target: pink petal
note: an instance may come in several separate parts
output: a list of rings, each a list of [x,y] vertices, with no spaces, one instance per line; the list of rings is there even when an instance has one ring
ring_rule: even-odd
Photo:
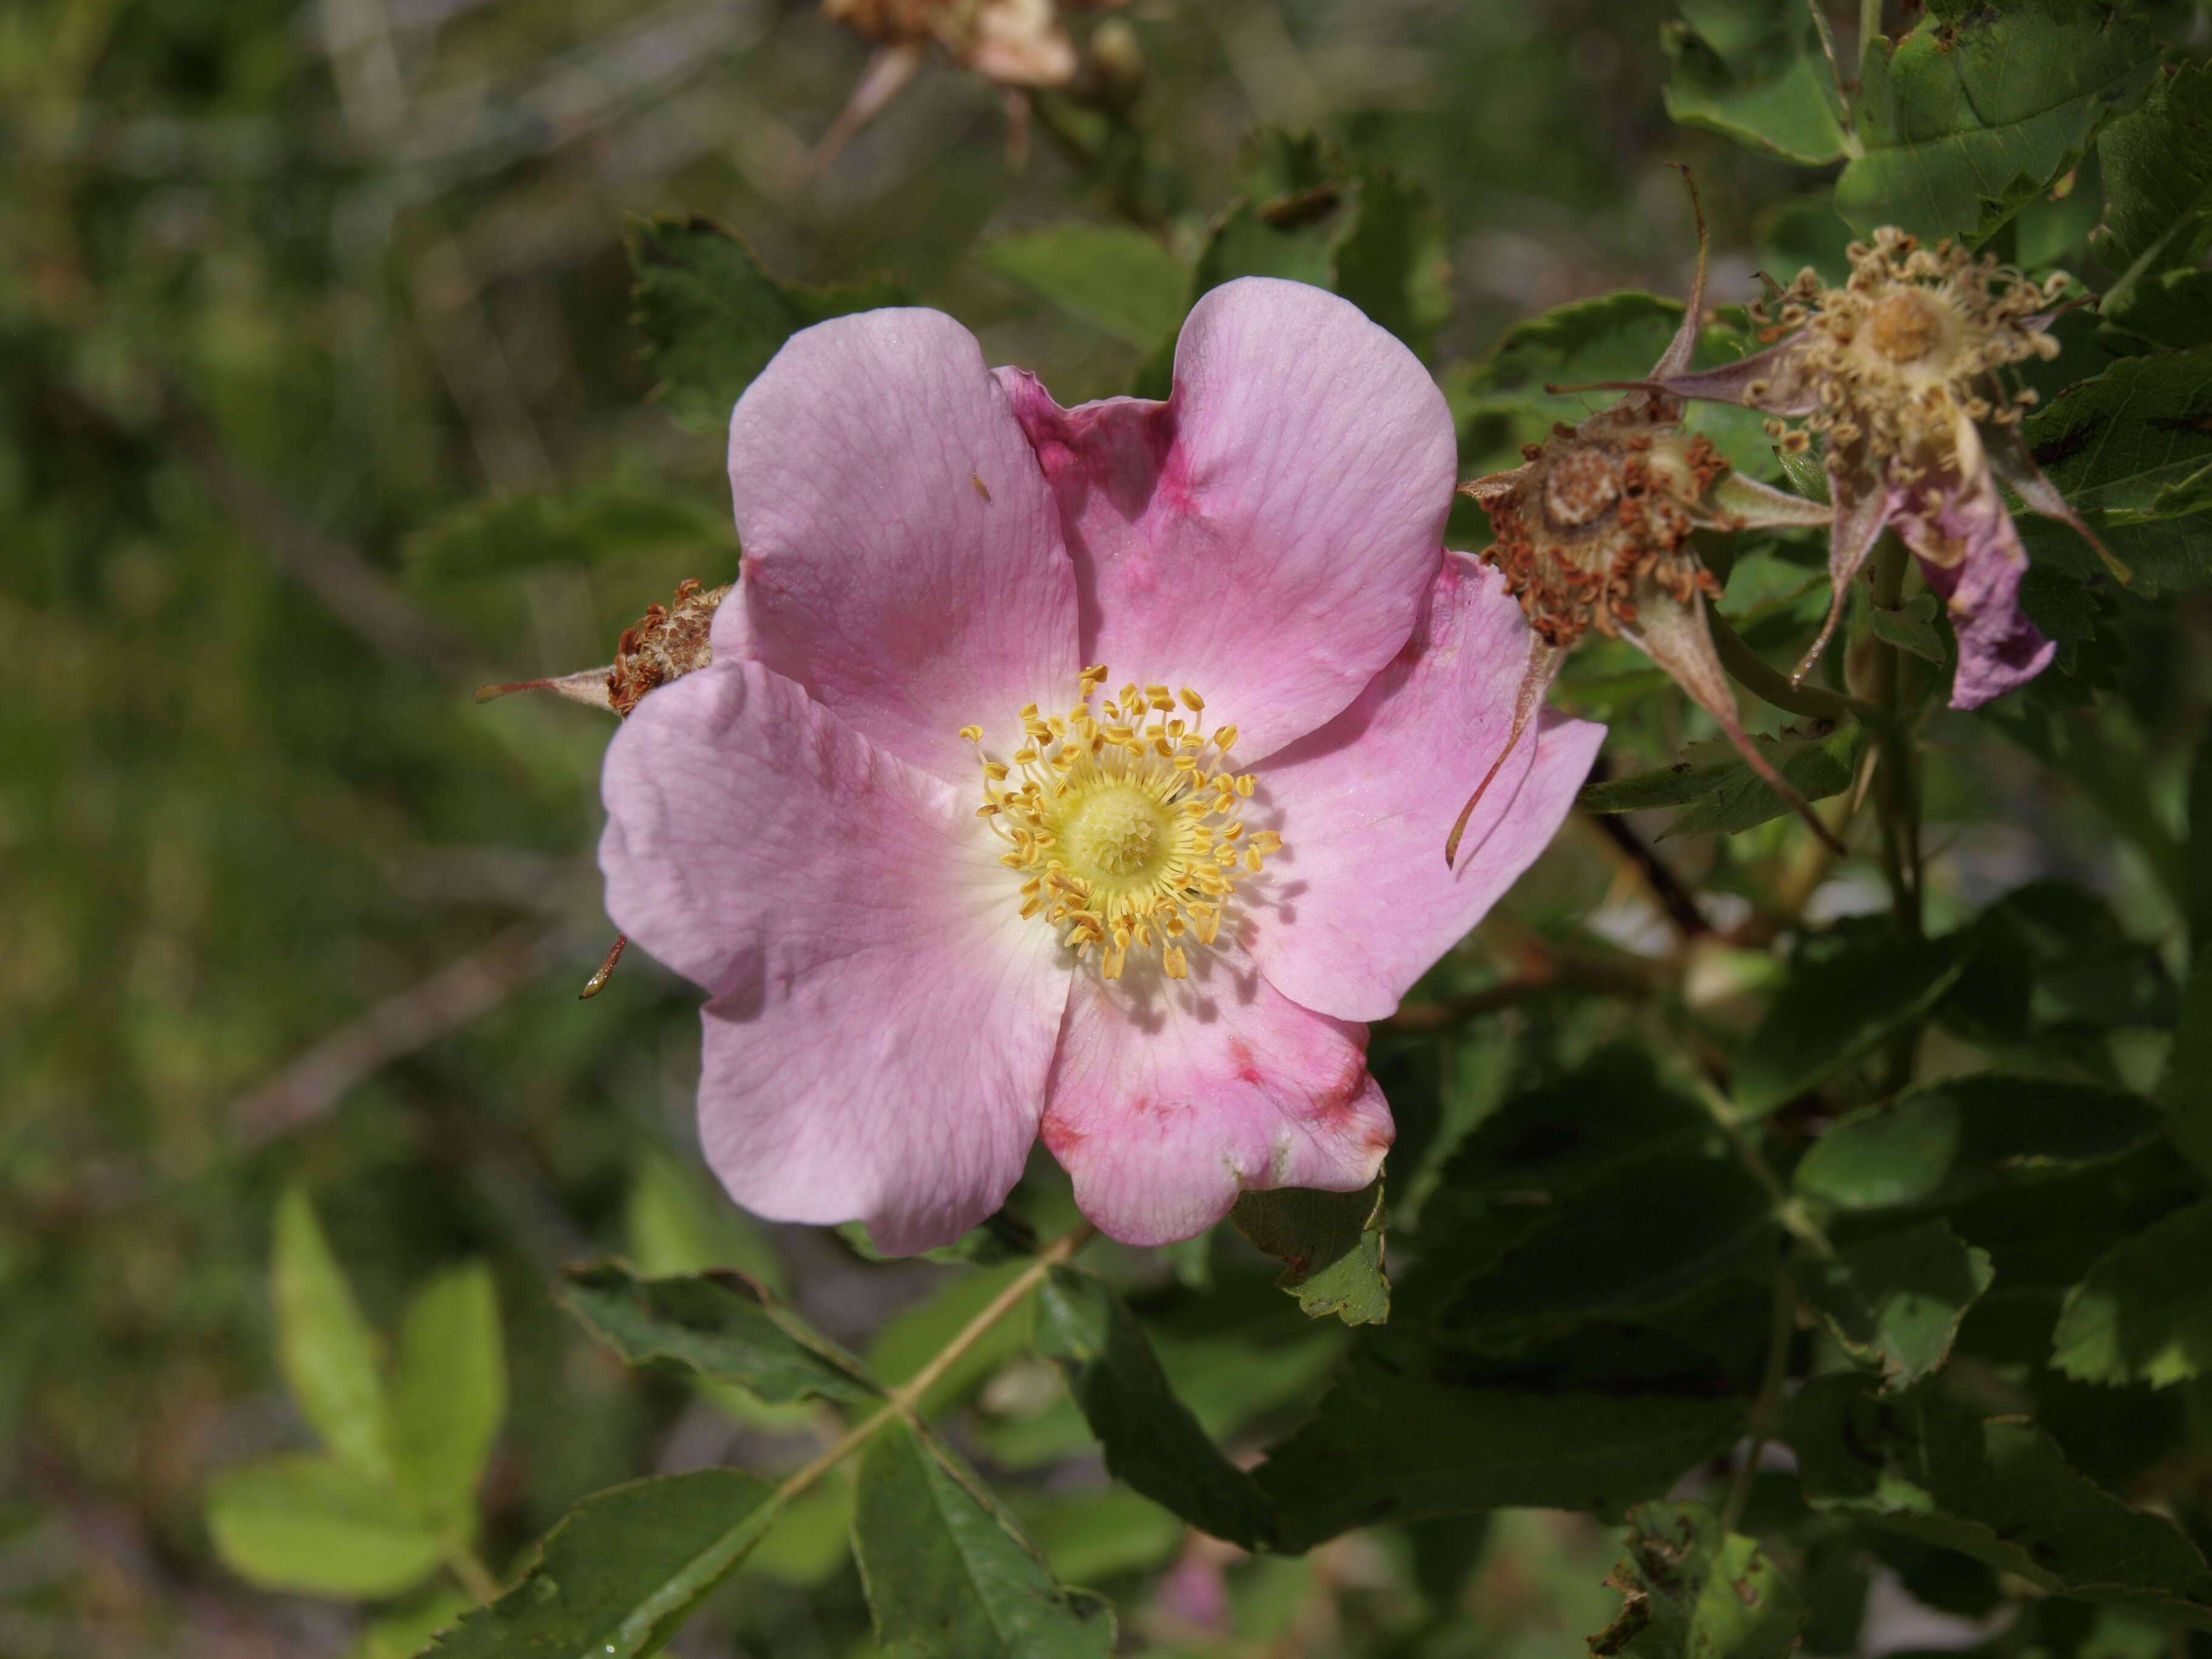
[[[1250,930],[1252,956],[1273,985],[1298,1003],[1348,1020],[1385,1018],[1419,975],[1470,929],[1546,847],[1571,805],[1604,735],[1604,726],[1543,713],[1490,784],[1463,838],[1456,871],[1444,863],[1444,839],[1471,789],[1509,739],[1529,631],[1500,574],[1463,554],[1447,554],[1426,617],[1404,650],[1340,716],[1260,768],[1261,786],[1278,810],[1284,847],[1267,862],[1268,878],[1239,889],[1260,907]]]
[[[611,917],[646,950],[709,989],[700,1100],[708,1157],[736,1200],[769,1218],[820,1223],[865,1218],[881,1249],[902,1253],[950,1241],[996,1208],[1019,1175],[1034,1135],[1068,981],[1051,931],[1018,919],[1008,876],[962,792],[878,750],[797,686],[756,664],[720,662],[650,692],[611,742],[602,787],[610,818],[599,848]]]
[[[1915,493],[1897,520],[1899,531],[1917,556],[1928,585],[1948,605],[1960,648],[1950,706],[1955,709],[1972,709],[2023,684],[2047,669],[2057,649],[2021,611],[2017,594],[2028,560],[1969,423],[1960,421],[1960,464],[1966,475],[1934,500]]]
[[[728,465],[744,556],[743,599],[757,659],[805,687],[873,743],[913,764],[966,785],[976,774],[972,749],[957,733],[970,721],[1008,735],[1024,703],[1071,702],[1077,672],[1075,586],[1050,492],[974,337],[950,318],[925,309],[890,309],[836,319],[795,334],[740,399],[732,420]]]
[[[1058,498],[1081,590],[1083,658],[1110,667],[1113,683],[1188,684],[1208,699],[1209,717],[1239,727],[1241,756],[1253,760],[1317,727],[1343,708],[1406,641],[1435,574],[1457,466],[1452,424],[1443,398],[1412,353],[1347,302],[1306,284],[1249,277],[1213,289],[1192,310],[1177,347],[1175,394],[1166,404],[1124,398],[1063,410],[1028,373],[1000,371]]]
[[[1242,1189],[1291,1186],[1352,1191],[1371,1181],[1395,1133],[1387,1105],[1364,1066],[1365,1030],[1299,1007],[1251,971],[1215,957],[1193,964],[1194,978],[1176,983],[1133,972],[1111,984],[1086,975],[1074,979],[1042,1125],[1046,1143],[1073,1177],[1078,1206],[1108,1235],[1132,1245],[1153,1245],[1195,1236],[1225,1214]]]

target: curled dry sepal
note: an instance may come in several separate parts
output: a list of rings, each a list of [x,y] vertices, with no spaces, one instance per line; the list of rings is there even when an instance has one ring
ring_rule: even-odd
[[[1850,585],[1884,527],[1893,526],[1915,554],[1929,587],[1946,602],[1960,647],[1951,706],[1971,709],[2033,678],[2049,665],[2056,650],[2021,611],[2018,594],[2027,557],[1996,485],[2000,479],[2035,510],[2075,527],[2124,581],[2128,574],[2039,470],[2017,429],[2033,392],[2007,385],[2006,370],[2030,356],[2053,357],[2059,344],[2045,330],[2067,279],[2055,276],[2045,285],[1948,240],[1929,247],[1893,227],[1850,247],[1851,275],[1841,288],[1827,288],[1808,270],[1759,312],[1776,344],[1727,367],[1692,374],[1685,362],[1653,374],[1648,385],[1670,396],[1737,403],[1775,416],[1769,431],[1800,453],[1820,434],[1834,509],[1829,565],[1834,597],[1825,628],[1792,677],[1801,681],[1832,635]]]
[[[972,334],[938,312],[895,308],[841,317],[793,335],[733,412],[729,459],[744,574],[712,619],[712,664],[647,695],[611,739],[604,776],[607,908],[628,935],[708,991],[700,1102],[704,1151],[738,1201],[778,1220],[866,1223],[878,1247],[903,1254],[953,1240],[1001,1204],[1039,1136],[1069,1171],[1084,1213],[1119,1240],[1152,1245],[1200,1233],[1249,1188],[1361,1189],[1372,1180],[1394,1129],[1364,1057],[1367,1031],[1540,853],[1569,809],[1603,732],[1547,712],[1522,731],[1454,871],[1434,857],[1464,787],[1432,763],[1459,744],[1504,744],[1530,630],[1498,574],[1442,545],[1457,462],[1449,410],[1414,355],[1343,299],[1297,283],[1249,277],[1212,289],[1184,324],[1169,401],[1123,398],[1063,409],[1029,373],[988,368]]]
[[[1705,616],[1705,602],[1720,591],[1691,544],[1692,532],[1826,524],[1830,509],[1737,475],[1705,437],[1682,432],[1683,401],[1661,386],[1688,371],[1701,324],[1704,274],[1702,216],[1698,271],[1681,325],[1644,383],[1575,427],[1558,426],[1546,443],[1525,447],[1523,465],[1462,485],[1492,520],[1495,541],[1480,556],[1500,569],[1532,623],[1530,655],[1517,700],[1514,738],[1541,700],[1565,654],[1590,630],[1627,640],[1644,652],[1717,720],[1753,769],[1832,847],[1835,836],[1745,733]],[[1498,775],[1504,753],[1474,792],[1446,843],[1447,863],[1456,858],[1466,826]]]
[[[711,627],[714,613],[735,584],[710,588],[696,577],[678,583],[672,606],[653,603],[638,623],[622,633],[612,664],[564,676],[483,686],[475,695],[479,702],[522,690],[543,690],[627,718],[647,692],[685,674],[708,666],[713,659]],[[592,998],[607,984],[626,945],[626,936],[618,934],[602,963],[586,983],[580,997]]]

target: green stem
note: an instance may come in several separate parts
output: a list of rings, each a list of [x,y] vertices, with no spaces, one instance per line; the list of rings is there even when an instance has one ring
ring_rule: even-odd
[[[1054,1267],[1063,1264],[1095,1235],[1096,1228],[1087,1222],[1078,1225],[1041,1252],[1030,1266],[1008,1285],[909,1380],[890,1392],[884,1405],[780,1485],[769,1503],[779,1507],[802,1493],[896,1418],[917,1420],[919,1404],[932,1387],[991,1329],[1029,1295]]]
[[[1879,711],[1881,751],[1878,763],[1876,805],[1882,831],[1886,878],[1890,887],[1897,929],[1910,937],[1921,937],[1923,928],[1920,881],[1919,811],[1917,745],[1910,718],[1906,663],[1899,647],[1877,636],[1874,641],[1875,703]],[[1875,546],[1871,578],[1871,601],[1877,609],[1899,610],[1910,553],[1893,532],[1886,532]]]
[[[1808,684],[1793,686],[1788,677],[1760,659],[1717,608],[1708,608],[1707,617],[1717,653],[1726,672],[1756,696],[1782,711],[1808,718],[1837,720],[1872,715],[1875,712],[1869,703]]]
[[[488,1604],[499,1595],[500,1587],[497,1580],[477,1554],[465,1544],[456,1541],[448,1545],[446,1551],[447,1565],[465,1592],[479,1604]]]
[[[1910,665],[1899,647],[1877,636],[1873,640],[1881,750],[1877,764],[1875,803],[1881,830],[1885,875],[1892,894],[1893,924],[1898,933],[1911,940],[1925,937],[1918,762]],[[1870,584],[1872,605],[1891,612],[1900,609],[1911,554],[1893,531],[1885,532],[1875,546]],[[1887,1044],[1883,1094],[1893,1095],[1909,1085],[1916,1071],[1922,1028],[1917,1022],[1899,1031]]]
[[[1838,1252],[1823,1231],[1767,1161],[1732,1100],[1698,1069],[1691,1072],[1692,1085],[1738,1158],[1766,1194],[1776,1221],[1814,1254],[1824,1259],[1833,1259]]]
[[[1762,1452],[1776,1433],[1796,1329],[1797,1299],[1784,1264],[1778,1264],[1775,1276],[1768,1346],[1760,1387],[1749,1416],[1750,1437],[1744,1459],[1733,1479],[1719,1519],[1724,1534],[1736,1531],[1750,1495]]]

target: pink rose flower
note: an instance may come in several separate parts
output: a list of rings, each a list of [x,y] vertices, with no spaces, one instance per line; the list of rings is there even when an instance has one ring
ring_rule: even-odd
[[[1169,402],[1119,398],[1063,410],[1027,373],[988,368],[974,337],[939,313],[892,309],[837,319],[795,335],[738,404],[728,448],[744,574],[713,622],[713,665],[649,693],[611,740],[605,769],[606,905],[624,933],[708,991],[700,1103],[706,1153],[736,1200],[766,1217],[816,1224],[864,1218],[880,1248],[902,1254],[950,1242],[1004,1201],[1039,1133],[1072,1176],[1078,1203],[1111,1237],[1144,1245],[1196,1235],[1249,1188],[1358,1188],[1373,1178],[1394,1130],[1364,1059],[1366,1031],[1533,861],[1567,811],[1603,732],[1547,714],[1518,745],[1451,870],[1440,850],[1465,788],[1462,760],[1504,744],[1528,647],[1526,623],[1497,574],[1440,544],[1456,465],[1445,402],[1413,356],[1343,300],[1294,283],[1247,278],[1206,295],[1184,325]]]

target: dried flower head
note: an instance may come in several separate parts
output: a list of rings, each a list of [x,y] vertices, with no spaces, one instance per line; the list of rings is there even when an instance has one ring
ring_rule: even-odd
[[[1657,384],[1688,369],[1702,321],[1704,225],[1699,210],[1699,266],[1683,322],[1646,383],[1631,387],[1618,402],[1573,427],[1558,425],[1547,442],[1524,447],[1524,465],[1463,485],[1491,518],[1495,540],[1480,556],[1500,569],[1528,617],[1535,638],[1521,690],[1515,735],[1542,698],[1562,657],[1593,628],[1607,637],[1625,637],[1650,656],[1715,718],[1761,777],[1795,805],[1824,840],[1833,836],[1743,732],[1730,687],[1713,647],[1703,605],[1721,590],[1691,545],[1694,532],[1826,524],[1829,509],[1741,477],[1705,437],[1680,430],[1684,404]],[[1498,773],[1495,763],[1467,804],[1463,825]],[[1455,856],[1461,833],[1455,829],[1446,845],[1447,861]]]
[[[1762,393],[1753,386],[1750,402],[1783,402],[1806,410],[1803,426],[1793,432],[1776,419],[1768,430],[1800,452],[1817,432],[1836,450],[1887,459],[1891,482],[1902,485],[1954,466],[1959,418],[2010,425],[2036,400],[2033,390],[2006,386],[2002,372],[2028,357],[2054,358],[2059,348],[2039,322],[2064,291],[2063,275],[2041,286],[2019,271],[1946,240],[1931,249],[1903,232],[1885,227],[1871,244],[1852,244],[1850,276],[1841,288],[1826,288],[1810,270],[1753,314],[1770,325],[1766,338],[1797,336],[1775,382]]]
[[[816,149],[816,165],[824,165],[907,84],[933,44],[956,61],[1006,89],[1009,157],[1018,161],[1026,150],[1030,90],[1066,87],[1077,77],[1083,58],[1060,22],[1061,11],[1111,9],[1124,0],[823,0],[823,16],[880,44],[842,112]]]
[[[696,578],[682,580],[676,589],[673,607],[652,603],[638,623],[621,634],[613,664],[561,677],[483,686],[475,694],[478,703],[522,690],[544,690],[628,718],[646,693],[664,684],[709,665],[713,659],[711,632],[714,615],[735,584],[709,589]],[[618,933],[609,952],[580,994],[586,999],[597,994],[609,981],[627,945],[627,937]]]
[[[1893,526],[1917,556],[1929,586],[1946,600],[1960,647],[1952,706],[1972,708],[2040,673],[2056,651],[2020,611],[2017,593],[2027,556],[1992,480],[2000,477],[2036,510],[2073,526],[2125,580],[2127,574],[2043,476],[2019,436],[2018,422],[2035,394],[2012,383],[2006,371],[2028,359],[2054,357],[2059,345],[2044,329],[2067,281],[2059,276],[2041,283],[1948,240],[1932,246],[1887,227],[1850,249],[1850,276],[1832,289],[1808,270],[1757,311],[1775,344],[1742,362],[1702,373],[1654,374],[1649,386],[1673,396],[1739,403],[1771,414],[1769,429],[1786,452],[1802,453],[1820,437],[1835,509],[1830,562],[1833,599],[1826,625],[1793,674],[1802,681],[1833,635],[1849,586],[1883,528]]]

